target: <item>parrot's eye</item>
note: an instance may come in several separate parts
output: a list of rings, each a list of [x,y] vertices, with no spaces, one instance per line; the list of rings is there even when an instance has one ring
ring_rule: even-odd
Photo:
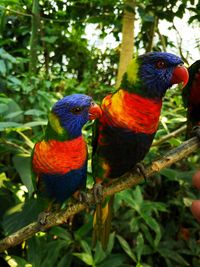
[[[79,107],[75,107],[71,109],[71,112],[74,114],[80,114],[82,112],[83,108]]]
[[[166,66],[166,62],[162,60],[160,60],[156,62],[156,68],[161,69],[165,68]]]
[[[91,106],[94,106],[95,104],[95,102],[93,100],[91,103]]]

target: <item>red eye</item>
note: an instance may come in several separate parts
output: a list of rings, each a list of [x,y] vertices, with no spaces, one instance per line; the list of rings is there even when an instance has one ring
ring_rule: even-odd
[[[156,62],[156,68],[161,69],[165,68],[166,66],[166,62],[161,60],[160,60]]]

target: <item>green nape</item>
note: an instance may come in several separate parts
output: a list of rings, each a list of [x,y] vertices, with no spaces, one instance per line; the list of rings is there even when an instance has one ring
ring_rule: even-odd
[[[140,66],[140,62],[139,62],[138,58],[133,58],[129,64],[128,65],[127,70],[123,76],[122,79],[119,89],[123,89],[129,92],[134,93],[132,92],[137,93],[142,95],[141,86],[142,88],[142,82],[140,79],[138,74]]]
[[[45,140],[55,140],[62,141],[69,140],[70,138],[69,134],[60,124],[60,122],[56,115],[51,112],[50,112],[48,116],[48,122],[47,127],[45,133]]]

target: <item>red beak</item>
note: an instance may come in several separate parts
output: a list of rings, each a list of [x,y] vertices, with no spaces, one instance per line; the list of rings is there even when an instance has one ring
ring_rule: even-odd
[[[102,113],[102,111],[100,107],[100,106],[93,102],[92,103],[89,109],[89,120],[93,120],[97,118],[101,117]]]
[[[182,65],[178,65],[174,70],[172,75],[171,84],[179,84],[179,83],[183,82],[183,86],[184,88],[187,83],[189,78],[189,74],[187,68]]]

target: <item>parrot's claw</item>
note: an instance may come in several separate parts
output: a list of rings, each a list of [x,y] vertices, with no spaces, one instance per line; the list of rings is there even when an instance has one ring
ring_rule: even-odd
[[[89,199],[86,192],[82,191],[79,191],[78,197],[78,201],[82,203],[84,203],[88,205],[89,203]]]
[[[47,219],[50,214],[50,212],[42,211],[44,212],[41,212],[38,216],[38,220],[37,218],[38,223],[42,225],[43,226],[45,226],[47,222]]]
[[[196,127],[195,125],[192,129],[192,135],[197,137],[199,140],[200,142],[200,127],[198,124]]]
[[[86,192],[84,191],[79,190],[77,191],[73,194],[72,205],[74,204],[73,200],[75,200],[79,202],[87,204],[89,203],[89,199]]]
[[[98,204],[102,203],[103,199],[103,185],[101,183],[98,183],[94,184],[93,188],[93,192],[95,203]]]
[[[147,177],[145,168],[143,164],[141,163],[137,163],[135,166],[136,171],[141,175],[144,177],[145,183],[147,181]]]

